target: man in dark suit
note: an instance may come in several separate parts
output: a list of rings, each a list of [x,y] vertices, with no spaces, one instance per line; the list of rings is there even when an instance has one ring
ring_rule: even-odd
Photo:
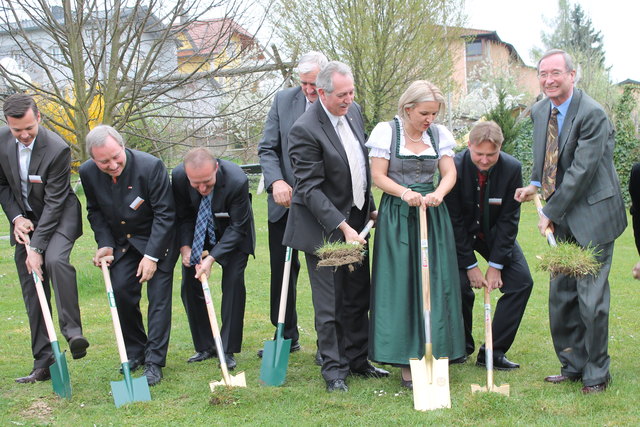
[[[513,157],[500,151],[504,139],[500,127],[493,121],[477,123],[469,134],[468,149],[455,155],[457,177],[455,186],[445,199],[455,234],[461,287],[463,317],[465,328],[466,352],[471,355],[475,349],[472,333],[472,313],[475,295],[472,288],[487,287],[491,290],[498,289],[504,294],[498,301],[492,323],[493,349],[493,365],[495,369],[508,370],[519,368],[519,364],[508,361],[506,354],[514,340],[532,290],[533,282],[526,260],[516,239],[520,214],[520,203],[514,200],[514,191],[522,185],[521,164]],[[478,252],[489,264],[484,276],[479,266],[474,251]],[[485,366],[484,344],[478,351],[477,365]]]
[[[255,233],[248,179],[242,169],[234,163],[216,158],[205,148],[195,148],[186,154],[184,162],[172,170],[172,183],[177,209],[178,242],[182,259],[182,299],[187,315],[196,352],[187,362],[197,362],[213,357],[216,353],[201,282],[196,278],[196,274],[206,270],[207,277],[214,261],[222,266],[222,298],[221,307],[222,323],[221,334],[228,368],[233,369],[237,365],[233,354],[241,351],[246,294],[244,274],[249,255],[253,255],[255,247]],[[212,220],[204,230],[204,234],[198,243],[198,222]],[[203,250],[209,251],[209,255],[202,259]]]
[[[96,266],[100,266],[100,260],[106,256],[114,256],[110,269],[112,283],[130,365],[132,371],[145,364],[144,374],[150,386],[162,381],[162,369],[165,365],[171,325],[171,305],[173,272],[177,258],[177,251],[175,247],[175,207],[168,174],[162,160],[143,152],[125,148],[122,136],[110,126],[100,125],[88,133],[86,140],[86,149],[91,158],[80,166],[80,174],[87,201],[88,218],[94,233],[98,248],[93,259]],[[147,282],[148,310],[148,336],[145,332],[139,304],[143,282]]]
[[[630,176],[629,185],[629,192],[631,200],[631,212],[635,243],[639,254],[640,254],[640,163],[634,163]],[[632,274],[635,279],[640,279],[640,261],[634,266]]]
[[[309,52],[301,57],[298,66],[301,87],[288,88],[277,93],[270,110],[265,125],[263,137],[258,146],[258,151],[266,188],[268,192],[268,229],[271,277],[270,286],[270,317],[273,325],[277,326],[281,289],[285,262],[286,246],[283,246],[282,241],[287,221],[294,181],[289,154],[288,134],[293,124],[318,98],[315,81],[320,70],[327,62],[326,56],[319,52]],[[283,334],[285,339],[291,339],[291,353],[300,349],[296,307],[296,285],[300,267],[298,251],[293,250],[291,257],[291,269]],[[262,358],[262,350],[258,350],[258,356]]]
[[[9,97],[4,101],[3,109],[7,126],[0,129],[0,202],[10,223],[10,243],[15,246],[15,259],[30,327],[32,352],[34,360],[33,369],[28,376],[15,379],[20,383],[30,383],[50,379],[49,367],[53,361],[53,354],[34,283],[33,272],[41,279],[50,306],[50,293],[49,278],[56,294],[56,302],[60,328],[63,335],[67,340],[74,360],[84,357],[89,343],[83,335],[78,298],[75,268],[70,264],[69,257],[75,241],[82,233],[81,206],[70,185],[70,165],[71,159],[69,146],[57,134],[40,127],[41,116],[34,100],[29,95],[17,94]]]
[[[353,103],[354,93],[353,77],[350,68],[342,63],[334,61],[328,63],[318,74],[316,82],[320,102],[316,103],[294,123],[289,134],[289,152],[296,181],[283,243],[295,249],[304,251],[311,283],[319,350],[323,359],[321,371],[327,385],[327,391],[347,391],[346,378],[349,374],[371,377],[387,376],[389,372],[373,367],[368,361],[368,316],[370,287],[369,256],[352,272],[345,266],[334,269],[327,267],[318,268],[318,258],[314,253],[325,241],[367,242],[357,234],[369,219],[376,217],[375,204],[370,189],[371,182],[362,117],[358,105]]]
[[[611,266],[614,241],[625,229],[627,222],[618,179],[613,162],[613,152],[615,143],[613,127],[602,107],[584,92],[574,88],[575,70],[570,56],[562,50],[553,50],[544,54],[538,65],[538,74],[542,90],[548,98],[540,101],[532,107],[531,114],[534,126],[534,161],[530,186],[516,190],[515,198],[521,202],[531,199],[540,186],[546,202],[538,226],[542,235],[549,226],[557,239],[576,243],[584,247],[588,245],[595,246],[601,266],[597,274],[578,278],[573,278],[560,274],[551,279],[549,301],[550,328],[555,350],[561,364],[561,374],[544,378],[551,383],[582,380],[584,394],[604,392],[610,380],[608,346],[608,319],[610,296],[608,277]]]

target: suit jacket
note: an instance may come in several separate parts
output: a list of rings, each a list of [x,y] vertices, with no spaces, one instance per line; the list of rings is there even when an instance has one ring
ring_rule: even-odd
[[[158,269],[167,272],[174,268],[178,253],[175,247],[175,206],[168,174],[161,160],[149,154],[129,148],[125,149],[127,158],[125,167],[116,184],[112,182],[112,177],[101,171],[91,158],[80,166],[80,174],[87,201],[88,218],[92,228],[99,248],[111,246],[114,250],[114,262],[118,261],[132,245],[141,254],[150,256],[158,259]]]
[[[488,261],[509,266],[517,235],[520,212],[520,203],[514,200],[515,190],[522,186],[521,162],[501,151],[498,161],[489,172],[484,193],[482,221],[480,218],[478,180],[478,170],[471,160],[468,148],[455,156],[455,165],[457,173],[456,184],[445,199],[455,234],[459,268],[465,268],[477,262],[474,250],[477,232],[483,232],[490,252]]]
[[[351,189],[351,178],[347,155],[335,130],[320,101],[313,104],[294,124],[289,134],[289,151],[296,182],[284,237],[283,244],[311,254],[326,241],[336,241],[343,238],[342,232],[337,228],[340,223],[348,218],[353,204],[353,195]],[[363,210],[368,213],[376,209],[370,189],[371,181],[367,150],[364,144],[365,138],[363,119],[357,104],[353,103],[346,114],[346,119],[360,144],[365,161],[367,180],[365,203]],[[364,222],[359,228],[364,228]]]
[[[635,242],[639,255],[640,253],[640,163],[634,163],[630,176],[629,185],[629,192],[631,199],[631,213]]]
[[[58,231],[73,242],[82,235],[82,227],[81,206],[70,185],[70,147],[56,134],[40,126],[32,151],[28,174],[32,177],[27,186],[29,204],[37,221],[37,226],[31,238],[31,246],[45,250],[53,234]],[[10,245],[15,245],[12,220],[19,215],[26,216],[27,211],[22,198],[20,176],[20,169],[15,138],[7,127],[2,127],[0,131],[0,201],[10,223]]]
[[[210,250],[210,254],[224,267],[227,257],[235,251],[239,251],[248,255],[254,254],[255,246],[255,233],[248,179],[243,170],[237,165],[226,160],[218,159],[218,169],[213,192],[212,207],[216,232],[216,245]],[[196,220],[202,196],[190,184],[182,163],[172,170],[172,184],[177,210],[178,247],[192,245]]]
[[[271,194],[271,185],[278,180],[283,180],[293,187],[294,179],[289,152],[288,134],[295,121],[305,112],[306,98],[299,86],[280,91],[276,94],[265,124],[263,137],[258,146],[258,151],[266,188],[268,192],[268,216],[270,222],[276,222],[285,215],[288,209],[275,203]]]
[[[580,89],[574,89],[573,96],[559,136],[559,153],[555,192],[544,207],[543,212],[553,223],[560,223],[564,221],[580,245],[610,243],[623,232],[627,224],[625,210],[618,179],[613,163],[614,131],[611,123],[600,105]],[[547,127],[551,110],[549,99],[544,99],[533,105],[531,115],[534,126],[533,134],[534,142],[534,161],[532,173],[532,181],[541,181],[545,152]]]

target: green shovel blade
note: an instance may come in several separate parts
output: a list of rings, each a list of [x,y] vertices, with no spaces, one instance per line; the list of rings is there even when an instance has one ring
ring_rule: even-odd
[[[284,339],[282,334],[283,324],[278,324],[275,340],[265,342],[260,373],[260,379],[265,385],[274,386],[279,386],[283,384],[285,380],[287,370],[291,344],[291,339]]]
[[[122,363],[122,369],[125,379],[120,381],[111,381],[111,385],[112,393],[116,407],[119,407],[125,404],[136,401],[150,401],[151,399],[150,392],[147,380],[145,376],[134,378],[131,375],[128,362]]]
[[[49,367],[52,382],[52,386],[55,393],[59,395],[60,397],[70,399],[71,397],[71,386],[65,354],[61,352],[57,341],[53,341],[51,344],[54,355],[55,362]]]

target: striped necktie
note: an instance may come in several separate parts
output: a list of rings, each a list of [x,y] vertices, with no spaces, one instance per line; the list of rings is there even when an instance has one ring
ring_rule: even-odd
[[[191,251],[190,265],[194,266],[200,263],[206,236],[209,235],[209,239],[212,246],[216,244],[215,232],[215,228],[213,220],[213,216],[211,206],[212,197],[213,193],[210,193],[209,195],[202,197],[199,208],[195,226],[194,235]]]
[[[549,199],[556,189],[556,178],[558,158],[558,124],[557,115],[559,111],[555,106],[552,110],[547,129],[547,139],[542,180],[542,195],[545,200]]]

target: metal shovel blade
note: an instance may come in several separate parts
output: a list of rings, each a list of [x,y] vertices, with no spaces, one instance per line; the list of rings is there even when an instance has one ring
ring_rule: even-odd
[[[60,351],[59,344],[57,341],[52,341],[51,345],[54,355],[55,361],[49,368],[54,392],[63,398],[71,398],[71,386],[66,359],[66,355]]]
[[[260,374],[260,379],[265,385],[274,386],[279,386],[283,384],[285,380],[287,371],[291,344],[291,339],[283,339],[282,333],[278,333],[275,340],[270,341],[266,341],[264,346]],[[278,324],[278,331],[282,330]]]
[[[444,408],[451,408],[450,392],[449,387],[449,367],[448,358],[435,359],[433,356],[429,357],[426,356],[421,359],[410,359],[410,366],[413,385],[414,409],[420,411],[426,411]]]
[[[147,378],[144,376],[137,378],[132,378],[128,361],[121,364],[124,377],[124,380],[118,381],[111,381],[111,387],[115,405],[117,407],[136,401],[150,401],[151,399]]]
[[[235,387],[246,387],[246,381],[244,371],[236,375],[228,375],[228,381],[226,381],[224,377],[219,381],[213,381],[209,383],[211,392],[214,392],[215,388],[220,386]]]

